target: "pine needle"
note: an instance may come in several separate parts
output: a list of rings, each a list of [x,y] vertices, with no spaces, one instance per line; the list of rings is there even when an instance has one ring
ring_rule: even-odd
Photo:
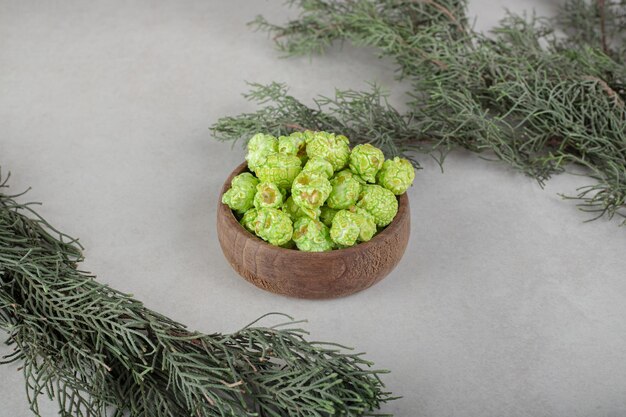
[[[371,364],[359,355],[332,345],[308,341],[304,330],[298,328],[298,322],[278,313],[271,316],[282,321],[275,326],[261,327],[257,321],[232,334],[201,334],[147,308],[140,302],[95,280],[95,276],[77,269],[82,259],[82,248],[76,240],[57,231],[25,204],[6,194],[6,181],[0,181],[0,328],[9,332],[7,343],[15,350],[0,363],[19,363],[25,379],[28,400],[32,411],[39,415],[39,399],[42,395],[56,400],[61,416],[86,417],[124,416],[141,417],[221,416],[302,417],[352,416],[369,415],[392,398],[385,390],[379,376],[385,371],[371,370]]]

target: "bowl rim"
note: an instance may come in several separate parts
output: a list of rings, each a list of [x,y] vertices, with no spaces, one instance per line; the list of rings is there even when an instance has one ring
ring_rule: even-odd
[[[293,254],[306,254],[306,256],[326,257],[335,257],[338,253],[349,254],[352,252],[359,252],[378,244],[380,240],[390,237],[400,229],[401,225],[401,218],[410,214],[409,207],[409,200],[406,192],[400,195],[395,195],[398,202],[398,210],[392,222],[370,240],[366,242],[361,242],[350,247],[321,252],[309,252],[296,249],[283,248],[279,246],[272,245],[244,228],[234,215],[232,209],[222,202],[222,196],[230,186],[232,180],[235,176],[245,172],[251,172],[248,168],[246,160],[233,170],[224,183],[219,194],[218,204],[219,206],[218,215],[226,215],[229,223],[235,223],[245,235],[246,239],[251,239],[267,246],[273,250],[289,252]]]

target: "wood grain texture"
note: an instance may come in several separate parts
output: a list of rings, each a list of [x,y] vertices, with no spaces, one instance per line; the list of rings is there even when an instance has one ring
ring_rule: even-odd
[[[403,255],[408,242],[410,231],[410,213],[408,197],[404,194],[398,197],[399,203],[398,213],[392,223],[368,242],[362,243],[349,248],[319,253],[304,252],[272,246],[246,230],[240,225],[229,207],[221,202],[221,196],[229,187],[233,177],[248,170],[244,162],[234,170],[224,184],[219,197],[217,215],[217,226],[218,236],[224,255],[236,272],[248,281],[260,288],[275,293],[293,297],[314,299],[331,298],[346,296],[370,287],[388,275],[395,267]]]

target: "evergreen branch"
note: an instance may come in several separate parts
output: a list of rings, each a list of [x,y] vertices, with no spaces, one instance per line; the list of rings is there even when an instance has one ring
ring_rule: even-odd
[[[411,116],[401,114],[388,103],[386,97],[379,88],[373,85],[370,92],[359,92],[351,90],[337,90],[334,97],[319,97],[314,100],[314,107],[308,107],[289,94],[286,85],[277,83],[267,85],[251,84],[252,90],[244,97],[264,106],[256,112],[237,116],[220,118],[211,128],[215,138],[224,141],[236,141],[242,138],[247,139],[259,131],[265,132],[278,136],[287,134],[294,131],[309,130],[340,132],[358,143],[372,143],[383,150],[387,155],[408,157],[419,169],[417,161],[414,156],[418,152],[434,152],[429,140],[423,137],[421,129],[413,121]]]
[[[626,30],[626,0],[600,0],[592,2],[583,0],[568,0],[563,6],[561,12],[556,19],[559,28],[568,35],[564,40],[567,47],[575,48],[582,44],[599,49],[619,63],[623,63],[626,56]]]
[[[379,376],[385,372],[369,369],[372,364],[357,354],[307,340],[295,321],[272,327],[246,327],[232,334],[203,334],[187,330],[184,326],[147,308],[140,302],[95,280],[93,276],[77,268],[82,259],[81,249],[77,241],[55,231],[45,220],[33,213],[28,204],[21,204],[5,192],[6,181],[0,183],[0,327],[8,332],[8,344],[14,347],[14,352],[6,357],[4,363],[19,362],[26,381],[26,387],[31,410],[39,415],[39,397],[43,395],[57,400],[61,416],[96,417],[129,415],[147,417],[210,416],[281,416],[368,416],[392,397],[384,389]]]
[[[430,155],[441,163],[450,149],[464,148],[477,153],[493,156],[543,183],[552,175],[566,170],[572,165],[582,165],[597,183],[580,189],[578,195],[569,197],[579,200],[581,209],[610,217],[626,215],[626,67],[623,62],[626,25],[626,0],[586,3],[581,0],[569,0],[557,20],[550,20],[509,15],[488,36],[467,28],[466,2],[457,0],[419,1],[376,0],[330,1],[291,1],[302,9],[301,16],[283,26],[272,24],[260,17],[253,23],[258,28],[274,34],[278,47],[289,55],[321,52],[333,42],[346,40],[355,44],[378,47],[382,54],[396,60],[400,76],[409,79],[413,85],[407,111],[403,114],[388,104],[384,95],[375,87],[370,91],[337,90],[334,98],[318,97],[310,108],[288,94],[286,86],[276,83],[265,86],[254,84],[247,98],[257,102],[260,108],[257,112],[219,119],[211,128],[215,138],[222,140],[246,139],[258,131],[280,135],[290,132],[296,126],[345,134],[354,142],[371,142],[382,148],[388,156],[403,155],[417,166],[420,153]],[[556,27],[564,27],[567,37],[554,35]]]
[[[597,0],[597,5],[599,12],[600,26],[601,40],[602,50],[605,54],[609,54],[609,50],[607,42],[606,25],[606,5],[605,0]]]

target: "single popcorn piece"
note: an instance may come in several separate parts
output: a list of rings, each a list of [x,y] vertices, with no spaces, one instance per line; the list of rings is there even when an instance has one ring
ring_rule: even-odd
[[[298,220],[294,225],[293,240],[299,250],[310,252],[321,252],[333,250],[334,242],[331,240],[329,228],[320,221],[304,217]]]
[[[277,185],[273,183],[265,182],[260,182],[256,187],[256,193],[254,199],[254,207],[259,208],[263,207],[272,208],[280,208],[283,202],[283,194]]]
[[[331,227],[333,218],[338,211],[339,210],[331,208],[326,205],[325,205],[320,208],[320,211],[319,220],[326,225],[326,226]]]
[[[257,210],[257,216],[254,222],[254,228],[256,235],[271,244],[277,246],[285,245],[292,239],[293,229],[293,224],[288,214],[276,208],[261,208]]]
[[[256,188],[256,186],[259,182],[257,178],[252,174],[248,172],[244,172],[236,176],[235,176],[231,182],[231,186],[236,188],[245,187],[251,187]]]
[[[314,209],[306,209],[299,206],[295,203],[292,196],[289,196],[285,201],[283,205],[283,211],[287,213],[290,217],[294,224],[299,218],[306,217],[314,219],[318,219],[320,215],[320,208]]]
[[[384,161],[384,155],[381,150],[369,144],[361,144],[353,147],[349,160],[349,167],[352,172],[359,175],[364,180],[370,183],[374,183],[376,179],[376,175],[383,165]]]
[[[324,132],[315,132],[311,133],[308,133],[307,146],[306,151],[309,158],[318,157],[325,159],[331,163],[334,171],[338,171],[345,167],[348,162],[350,155],[349,141],[345,136]]]
[[[398,203],[395,195],[389,190],[379,185],[364,185],[357,203],[357,207],[364,209],[373,216],[377,226],[383,227],[389,224],[394,218],[398,210]]]
[[[248,164],[248,168],[252,171],[256,173],[257,169],[264,161],[268,155],[278,152],[278,140],[274,136],[258,133],[249,140],[247,146],[247,153],[245,158]]]
[[[301,132],[295,132],[287,136],[280,136],[278,139],[278,152],[290,155],[298,156],[303,164],[307,161],[308,157],[306,153],[306,139],[305,135]]]
[[[411,163],[407,159],[396,157],[391,160],[386,160],[384,163],[382,168],[377,175],[377,183],[393,192],[396,195],[402,195],[412,184],[415,177],[415,172]]]
[[[231,182],[231,188],[222,195],[222,202],[238,213],[243,214],[253,206],[254,198],[256,191],[256,187],[259,182],[251,173],[246,172],[235,176]]]
[[[264,182],[270,182],[275,184],[279,187],[285,189],[289,189],[291,186],[294,179],[301,171],[301,161],[297,156],[278,153],[267,155],[261,166],[257,167],[256,173],[258,178]]]
[[[354,219],[359,227],[359,235],[357,240],[361,242],[366,242],[372,239],[372,237],[377,233],[377,228],[374,217],[365,210],[355,206],[351,206],[349,210],[354,214]]]
[[[361,189],[361,184],[355,177],[350,170],[343,170],[336,174],[335,177],[330,180],[332,190],[326,202],[329,207],[335,209],[346,209],[355,204],[358,200]]]
[[[247,211],[244,214],[240,221],[240,224],[247,230],[252,233],[255,233],[255,223],[258,213],[257,209],[256,208],[252,208]]]
[[[349,247],[354,245],[359,237],[360,230],[355,214],[347,210],[339,210],[333,218],[331,229],[330,227],[330,235],[333,242],[344,247]]]
[[[329,180],[324,175],[308,172],[302,172],[294,179],[291,191],[294,202],[301,208],[311,210],[315,210],[321,207],[324,203],[332,190]]]
[[[334,171],[331,163],[324,159],[319,157],[313,157],[308,160],[304,167],[302,171],[305,172],[310,172],[320,174],[324,176],[329,179],[333,176]]]

